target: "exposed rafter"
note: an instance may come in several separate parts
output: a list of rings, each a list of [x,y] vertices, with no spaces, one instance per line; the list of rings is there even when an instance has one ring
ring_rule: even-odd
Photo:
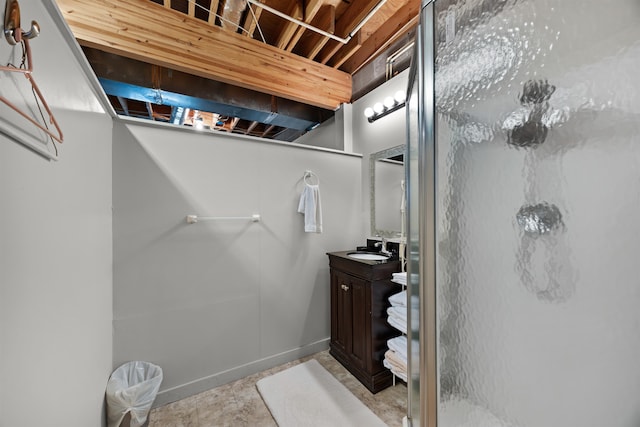
[[[304,22],[311,24],[314,19],[316,15],[319,11],[323,4],[323,0],[310,0],[306,5],[304,12]],[[305,31],[305,27],[298,27],[295,33],[289,42],[286,48],[287,51],[291,52],[294,48],[297,43],[300,39]]]
[[[291,40],[299,26],[293,22],[288,21],[284,23],[282,30],[277,40],[276,45],[279,49],[285,49]],[[303,10],[302,5],[299,0],[296,0],[293,4],[291,9],[288,14],[290,16],[296,19],[301,20],[303,17]]]
[[[395,42],[399,38],[404,36],[417,25],[420,2],[417,0],[411,0],[393,14],[379,30],[366,39],[363,43],[361,48],[341,66],[342,69],[352,74],[356,72],[372,58],[376,57],[379,53]]]
[[[421,0],[59,0],[55,0],[80,44],[118,114],[225,132],[291,141],[328,118],[341,103],[349,102],[384,81],[373,59],[408,46],[416,21]],[[397,63],[400,68],[409,65],[404,52]]]
[[[273,125],[269,125],[261,135],[261,137],[264,137],[270,133],[274,128],[274,126]]]
[[[61,11],[81,45],[97,48],[109,52],[220,81],[325,108],[334,109],[351,98],[351,75],[299,56],[209,24],[205,22],[145,0],[103,0],[92,2],[77,0],[58,0]]]
[[[276,134],[281,135],[284,129],[296,130],[292,137],[296,137],[333,116],[331,111],[218,82],[111,54],[95,49],[84,47],[84,53],[118,114],[167,122],[179,125],[193,126],[193,116],[187,112],[198,110],[198,116],[205,120],[198,124],[212,130],[229,131],[233,118],[239,119],[231,132],[255,136],[259,136],[267,125],[275,125],[278,129],[267,134],[266,138],[273,138]],[[136,106],[146,107],[146,114],[137,112]]]
[[[358,31],[354,37],[332,57],[328,65],[336,68],[340,67],[343,63],[356,53],[361,47],[363,43],[361,32],[362,31]]]
[[[318,33],[306,31],[303,35],[296,48],[296,52],[308,58],[312,59],[316,56],[329,40],[329,38]],[[322,13],[313,22],[315,26],[331,34],[335,34],[335,14],[336,8],[333,6],[325,6]]]
[[[338,19],[336,23],[336,29],[335,33],[340,37],[347,37],[351,32],[355,30],[362,21],[378,4],[381,0],[354,0],[350,8],[343,14]],[[318,59],[320,63],[327,64],[329,61],[344,45],[334,40],[330,40],[320,53]]]
[[[263,10],[262,8],[252,8],[247,12],[243,28],[245,29],[244,35],[250,38],[252,38],[257,27],[259,19],[262,14]],[[261,2],[264,0],[260,0]]]
[[[207,20],[210,25],[214,25],[216,21],[217,14],[217,10],[219,5],[219,1],[217,0],[211,0],[211,2],[208,16],[208,20]]]

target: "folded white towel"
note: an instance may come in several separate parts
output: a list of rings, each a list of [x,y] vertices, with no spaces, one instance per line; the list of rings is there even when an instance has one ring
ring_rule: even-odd
[[[406,372],[407,368],[407,366],[406,362],[400,359],[397,353],[391,350],[387,350],[384,355],[387,360],[399,370],[402,371]]]
[[[406,273],[393,273],[391,280],[392,282],[400,284],[406,286],[407,284],[407,278]]]
[[[389,297],[389,301],[392,306],[397,306],[406,307],[407,299],[407,294],[406,290],[401,292],[397,293]]]
[[[302,192],[298,207],[298,212],[304,214],[305,218],[305,232],[309,232],[322,233],[322,216],[320,195],[319,186],[315,185],[305,184],[305,187]]]
[[[387,309],[387,313],[389,317],[395,317],[402,320],[406,323],[407,321],[407,309],[406,307],[392,306]]]
[[[390,350],[385,353],[385,357],[383,361],[383,366],[391,370],[392,373],[407,382],[407,367],[406,363],[403,363],[397,359],[397,355],[392,351]]]
[[[397,329],[401,332],[406,334],[407,332],[407,323],[406,321],[394,316],[390,316],[387,318],[387,322],[393,327]]]
[[[406,336],[402,335],[404,336],[399,336],[391,339],[387,341],[388,348],[396,353],[401,360],[406,364],[408,359],[408,345]]]
[[[391,282],[399,284],[403,286],[406,286],[407,285],[406,282],[399,281],[394,279],[391,279]]]
[[[383,366],[390,370],[395,376],[400,378],[406,382],[408,382],[407,378],[407,374],[399,371],[386,359],[384,359],[383,362]]]

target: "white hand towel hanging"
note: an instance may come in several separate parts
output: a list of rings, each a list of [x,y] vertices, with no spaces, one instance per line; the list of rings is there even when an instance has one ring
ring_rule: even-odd
[[[305,220],[305,232],[309,232],[322,233],[322,218],[320,194],[319,185],[313,185],[306,183],[301,195],[298,207],[298,212],[304,214]]]

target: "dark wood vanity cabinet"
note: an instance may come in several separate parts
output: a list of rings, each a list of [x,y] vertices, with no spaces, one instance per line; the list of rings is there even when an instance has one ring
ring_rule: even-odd
[[[391,385],[393,380],[391,372],[382,365],[387,346],[387,340],[401,333],[386,322],[389,296],[401,291],[401,286],[390,281],[393,272],[399,271],[400,265],[398,261],[377,262],[348,259],[347,252],[328,253],[330,262],[331,292],[331,327],[330,354],[341,363],[372,392],[375,393]]]

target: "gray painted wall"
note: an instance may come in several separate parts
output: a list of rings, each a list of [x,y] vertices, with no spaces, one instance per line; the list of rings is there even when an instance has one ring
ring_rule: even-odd
[[[35,18],[41,26],[41,36],[32,41],[34,77],[64,132],[65,142],[60,148],[60,162],[50,162],[0,134],[0,303],[0,427],[45,426],[100,426],[103,422],[104,389],[112,368],[112,310],[111,117],[106,115],[57,23],[42,2],[22,1],[20,5],[23,29]],[[33,100],[27,80],[20,76],[13,78],[2,72],[0,76],[0,93],[9,97],[22,92],[24,104],[28,104]],[[19,46],[14,49],[3,38],[0,42],[0,56],[3,62],[15,54],[19,58],[21,51]]]
[[[99,426],[101,422],[104,391],[112,366],[112,268],[111,199],[111,118],[103,115],[56,110],[55,114],[66,134],[60,162],[50,163],[14,142],[0,136],[0,198],[2,202],[0,222],[0,426]]]
[[[343,150],[344,145],[340,136],[341,130],[337,122],[336,117],[333,117],[320,124],[317,128],[302,135],[294,141],[297,144],[301,144],[337,150]]]
[[[113,191],[114,211],[114,365],[133,359],[147,360],[162,366],[164,379],[156,406],[325,348],[330,334],[329,275],[327,252],[349,249],[363,243],[365,235],[361,215],[361,157],[273,143],[234,136],[220,136],[164,126],[150,126],[132,121],[116,123],[114,131]],[[306,169],[313,170],[320,179],[324,229],[323,234],[303,233],[303,216],[296,211]],[[263,222],[233,221],[215,221],[186,224],[185,216],[192,213],[207,216],[246,216],[259,212]]]
[[[352,113],[351,104],[342,104],[335,112],[333,117],[321,124],[314,130],[306,133],[294,141],[295,143],[320,147],[348,152],[353,152],[352,141]]]

